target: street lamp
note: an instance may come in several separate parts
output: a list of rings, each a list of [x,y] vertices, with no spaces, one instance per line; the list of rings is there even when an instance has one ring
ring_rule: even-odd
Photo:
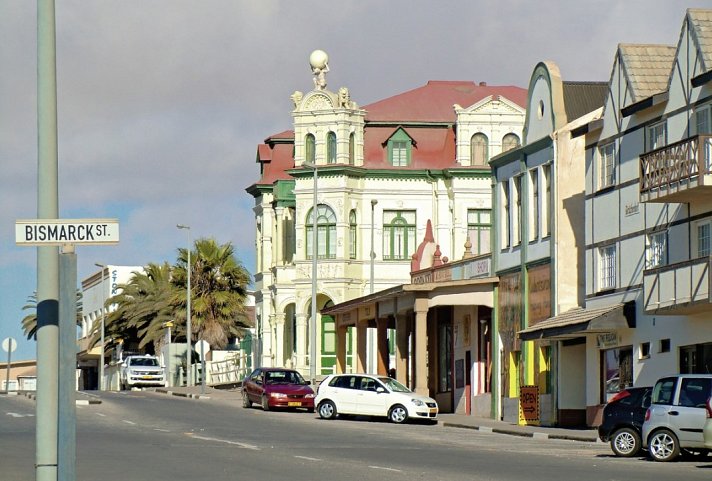
[[[171,329],[174,325],[173,321],[168,321],[163,323],[163,327],[167,328],[167,337],[166,360],[165,358],[166,365],[166,369],[165,386],[168,387],[172,386],[171,365]]]
[[[305,162],[301,165],[305,167],[313,169],[313,189],[312,226],[312,274],[311,313],[310,334],[310,378],[312,385],[316,385],[316,353],[317,331],[316,321],[317,285],[317,257],[318,253],[317,244],[317,232],[318,180],[317,165]]]
[[[187,296],[186,327],[186,342],[187,374],[187,386],[192,386],[192,344],[191,317],[191,255],[192,243],[190,226],[181,224],[175,225],[179,229],[183,229],[187,230],[188,237],[187,276]]]
[[[105,353],[105,333],[106,299],[105,272],[107,270],[107,266],[99,263],[95,263],[95,266],[100,267],[102,276],[101,281],[102,303],[102,312],[100,330],[100,348],[99,383],[99,390],[104,391],[104,375]]]

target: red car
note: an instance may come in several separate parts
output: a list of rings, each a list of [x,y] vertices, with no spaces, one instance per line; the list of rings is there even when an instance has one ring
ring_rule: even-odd
[[[260,404],[263,410],[267,411],[273,408],[305,408],[310,412],[314,412],[314,392],[298,371],[282,368],[257,368],[243,380],[242,391],[243,407],[247,408],[251,407],[253,403]]]

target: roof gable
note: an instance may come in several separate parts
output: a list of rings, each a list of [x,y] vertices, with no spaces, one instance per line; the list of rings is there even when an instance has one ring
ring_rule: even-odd
[[[671,71],[677,48],[673,46],[648,44],[644,45],[621,44],[618,48],[618,54],[625,79],[630,89],[631,100],[634,103],[667,90]]]

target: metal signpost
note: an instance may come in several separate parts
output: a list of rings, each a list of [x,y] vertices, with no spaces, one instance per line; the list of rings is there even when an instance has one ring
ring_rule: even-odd
[[[36,474],[36,481],[74,481],[76,477],[76,407],[75,402],[76,380],[76,315],[77,258],[75,252],[75,245],[111,245],[119,243],[119,225],[117,219],[73,219],[49,219],[16,220],[16,245],[38,247],[38,252],[49,247],[61,246],[62,250],[56,266],[48,277],[57,288],[56,301],[38,299],[38,356]],[[38,286],[43,282],[38,266]]]
[[[2,342],[2,347],[8,354],[7,359],[5,392],[9,394],[10,388],[9,389],[10,382],[11,360],[11,353],[17,348],[17,343],[15,339],[11,337],[7,337]]]

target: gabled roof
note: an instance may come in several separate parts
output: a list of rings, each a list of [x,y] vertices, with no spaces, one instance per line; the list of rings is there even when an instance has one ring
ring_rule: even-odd
[[[455,122],[456,116],[453,108],[454,104],[469,106],[489,96],[506,98],[520,106],[526,108],[527,91],[519,87],[511,86],[489,86],[483,83],[477,84],[471,81],[429,81],[426,85],[362,107],[367,111],[366,122],[397,122],[401,123],[418,122]]]
[[[261,164],[262,174],[260,179],[256,184],[271,184],[278,180],[284,180],[291,179],[290,175],[285,171],[294,167],[294,160],[293,156],[294,144],[294,131],[288,130],[280,133],[272,135],[266,139],[263,144],[258,145],[257,158],[257,162]]]
[[[608,90],[608,82],[578,81],[563,81],[563,96],[566,115],[569,122],[579,118],[586,114],[595,110],[603,106]]]
[[[618,48],[623,70],[631,90],[632,101],[635,103],[659,93],[667,91],[669,79],[676,52],[676,47],[667,45],[657,45],[649,44],[645,45],[625,44],[620,44]]]
[[[697,41],[699,50],[700,50],[703,63],[704,72],[712,70],[712,10],[706,9],[687,9],[687,15],[693,28],[693,34]]]

